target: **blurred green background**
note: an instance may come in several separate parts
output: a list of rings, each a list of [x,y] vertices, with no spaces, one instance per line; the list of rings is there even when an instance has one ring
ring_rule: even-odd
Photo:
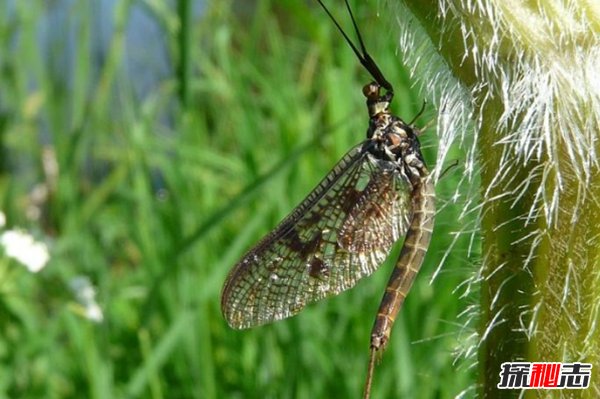
[[[219,312],[220,290],[227,273],[243,253],[272,228],[311,190],[349,148],[364,139],[368,121],[361,87],[370,80],[323,11],[313,1],[188,1],[184,0],[42,1],[1,0],[0,25],[0,209],[7,219],[3,231],[21,230],[49,247],[50,261],[37,273],[30,272],[0,246],[0,398],[357,398],[361,395],[367,362],[370,330],[398,247],[382,269],[350,291],[305,309],[298,317],[244,332],[229,329]],[[461,206],[447,201],[461,174],[458,168],[447,173],[438,185],[439,208],[433,242],[421,273],[396,324],[388,349],[375,372],[374,398],[445,398],[474,396],[475,302],[469,283],[475,261],[467,256],[478,243],[457,235]],[[396,91],[394,111],[409,121],[419,110],[425,95],[416,91],[398,53],[392,5],[372,0],[353,4],[367,45]],[[437,148],[435,129],[428,129],[422,140],[425,158],[433,165]],[[342,1],[327,1],[343,25],[351,29]],[[420,123],[435,119],[436,110],[430,105]],[[442,258],[446,260],[439,276],[430,281]]]

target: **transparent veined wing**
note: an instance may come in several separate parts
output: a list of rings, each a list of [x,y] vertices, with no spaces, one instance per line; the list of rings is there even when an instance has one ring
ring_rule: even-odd
[[[228,275],[223,289],[221,305],[223,314],[229,325],[235,328],[246,328],[285,318],[296,314],[309,303],[337,294],[354,286],[359,279],[372,273],[385,259],[395,241],[405,233],[412,217],[411,195],[411,185],[396,163],[379,159],[369,152],[370,141],[368,140],[349,151],[309,195],[274,230],[243,256]]]

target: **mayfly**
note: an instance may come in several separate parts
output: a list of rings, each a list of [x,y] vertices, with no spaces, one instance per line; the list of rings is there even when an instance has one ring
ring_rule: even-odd
[[[358,40],[358,46],[354,44],[322,2],[318,0],[359,60],[374,80],[363,88],[369,115],[367,139],[350,150],[306,198],[270,233],[244,255],[229,274],[223,288],[221,302],[222,313],[231,327],[241,329],[260,325],[295,315],[309,303],[337,294],[354,286],[358,280],[376,270],[389,254],[393,244],[404,235],[404,243],[380,305],[370,338],[370,352],[364,397],[369,398],[376,356],[385,349],[395,319],[422,263],[431,239],[435,211],[433,183],[420,150],[419,130],[391,113],[389,108],[395,91],[367,51],[348,1],[344,0]]]

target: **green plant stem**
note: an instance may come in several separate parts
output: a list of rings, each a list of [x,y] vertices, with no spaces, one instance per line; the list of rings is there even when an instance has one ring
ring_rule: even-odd
[[[568,150],[574,143],[566,142],[558,124],[553,125],[548,133],[554,138],[553,145],[538,158],[525,160],[506,151],[507,146],[501,144],[502,133],[500,118],[508,105],[502,102],[502,74],[484,73],[476,65],[483,65],[471,49],[486,49],[494,34],[500,34],[496,65],[509,69],[520,55],[550,64],[554,50],[561,57],[591,48],[598,34],[599,16],[597,5],[587,2],[579,3],[578,15],[589,24],[574,41],[565,40],[566,26],[561,11],[562,3],[549,1],[536,4],[509,2],[487,2],[502,19],[504,29],[498,29],[476,11],[472,13],[456,5],[442,22],[436,1],[407,0],[406,4],[423,26],[453,75],[473,94],[474,114],[480,118],[478,149],[483,201],[481,224],[484,260],[481,284],[481,320],[479,358],[481,397],[517,397],[521,391],[498,392],[500,363],[512,361],[551,361],[600,363],[600,335],[597,330],[600,308],[600,244],[598,236],[600,221],[600,204],[594,199],[600,196],[598,163],[590,167],[587,181],[582,181],[581,174]],[[580,116],[569,122],[577,131],[598,133],[598,121],[585,96],[568,96],[574,85],[560,85],[564,91],[551,100],[557,111]],[[541,184],[546,194],[560,189],[559,206],[550,222],[542,206],[552,206],[545,200],[534,202]],[[560,166],[561,186],[557,187],[553,176],[537,177],[531,172],[548,164]],[[569,397],[592,398],[600,393],[600,379],[592,377],[591,387],[587,390],[569,391]],[[495,186],[499,172],[510,164],[508,183]],[[513,117],[517,127],[529,110],[524,108]],[[515,82],[531,71],[516,69]],[[600,141],[596,140],[589,152],[600,153]],[[538,397],[539,391],[526,391],[526,397]],[[527,218],[533,205],[536,212],[534,218]],[[579,101],[560,101],[564,98],[577,98]],[[461,35],[464,30],[471,33],[466,39]],[[553,65],[541,65],[549,71]],[[524,190],[523,181],[530,181]],[[477,85],[486,89],[476,91]]]

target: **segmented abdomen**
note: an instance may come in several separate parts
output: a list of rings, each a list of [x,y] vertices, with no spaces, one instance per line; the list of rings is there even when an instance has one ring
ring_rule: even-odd
[[[412,194],[413,208],[413,217],[406,236],[401,252],[391,275],[376,318],[371,337],[371,347],[377,350],[385,347],[390,335],[392,326],[397,314],[403,303],[422,264],[431,239],[434,222],[435,210],[435,191],[433,183],[429,176],[424,176],[419,183],[414,185]]]

